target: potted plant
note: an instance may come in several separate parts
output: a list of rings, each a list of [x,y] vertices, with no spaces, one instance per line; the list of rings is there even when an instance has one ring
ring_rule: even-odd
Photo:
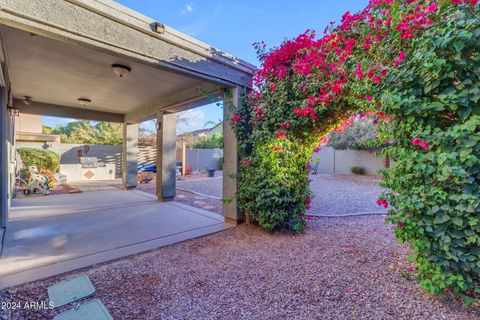
[[[207,168],[208,176],[209,177],[214,177],[215,173],[216,170],[211,168],[209,168],[208,170]]]

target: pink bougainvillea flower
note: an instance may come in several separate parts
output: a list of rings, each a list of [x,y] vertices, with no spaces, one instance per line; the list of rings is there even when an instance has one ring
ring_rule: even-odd
[[[250,160],[246,158],[245,158],[241,160],[241,164],[245,166],[248,166],[252,164],[253,162]]]
[[[418,137],[416,137],[412,139],[411,142],[411,143],[415,145],[419,145],[421,141]]]
[[[306,198],[304,201],[304,203],[308,210],[310,208],[312,200],[311,198]]]
[[[377,199],[376,202],[379,205],[384,207],[385,208],[389,207],[387,206],[389,205],[387,200],[383,199]]]
[[[473,6],[477,5],[478,1],[479,0],[451,0],[451,3],[454,4],[466,3],[470,3],[471,6]]]
[[[235,115],[230,119],[231,123],[235,124],[242,118],[238,115]]]
[[[361,68],[362,67],[361,63],[358,63],[357,67],[355,71],[356,75],[357,75],[358,79],[362,79],[364,76],[364,75]]]
[[[288,71],[288,68],[285,66],[282,65],[277,68],[276,73],[277,77],[280,79],[284,78]]]
[[[426,141],[421,141],[419,144],[420,147],[424,149],[429,149],[429,143]]]
[[[308,103],[307,101],[308,105],[310,105],[315,106],[317,102],[316,99],[317,98],[313,96],[309,96],[307,97],[308,101]]]
[[[279,152],[283,150],[283,147],[281,146],[274,146],[273,151],[275,152]]]
[[[286,137],[286,135],[284,131],[282,130],[278,130],[276,134],[275,135],[276,139],[282,139]]]
[[[403,228],[404,224],[404,222],[400,221],[399,222],[398,220],[397,225],[399,228]]]
[[[373,100],[373,96],[371,95],[367,95],[366,98],[367,101],[372,101]]]
[[[438,7],[436,2],[432,2],[431,4],[426,7],[425,6],[424,13],[427,14],[432,12],[436,12],[438,11]]]
[[[396,67],[397,66],[403,61],[404,61],[406,57],[406,53],[402,51],[400,51],[398,56],[397,59],[394,60],[393,65],[394,66]]]

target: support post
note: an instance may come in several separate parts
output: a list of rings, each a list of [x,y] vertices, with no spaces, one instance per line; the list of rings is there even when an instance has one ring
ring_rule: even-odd
[[[185,176],[186,174],[186,164],[187,166],[186,159],[186,150],[185,135],[182,139],[182,176]]]
[[[156,193],[159,201],[168,201],[173,200],[176,194],[176,117],[175,113],[168,113],[164,111],[157,111],[157,148],[156,157],[157,155],[156,166],[157,170],[156,177]]]
[[[123,128],[123,173],[123,189],[134,189],[137,185],[137,175],[138,165],[137,161],[138,149],[138,124],[124,123]]]
[[[223,128],[224,132],[224,156],[223,179],[223,198],[233,201],[227,201],[223,206],[224,217],[226,222],[237,224],[243,222],[244,217],[239,209],[236,196],[237,186],[237,179],[229,176],[232,174],[238,172],[239,166],[239,161],[237,153],[237,140],[233,129],[229,121],[233,116],[240,103],[241,95],[244,89],[240,87],[235,87],[228,92],[225,96],[224,107],[224,124]]]

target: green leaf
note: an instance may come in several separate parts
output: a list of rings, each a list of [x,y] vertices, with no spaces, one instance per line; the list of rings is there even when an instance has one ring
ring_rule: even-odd
[[[463,225],[463,221],[462,218],[458,217],[453,217],[452,220],[453,223],[458,226],[462,226]]]
[[[445,213],[440,213],[442,214],[437,215],[434,220],[434,224],[442,224],[450,220],[450,217],[444,214]]]

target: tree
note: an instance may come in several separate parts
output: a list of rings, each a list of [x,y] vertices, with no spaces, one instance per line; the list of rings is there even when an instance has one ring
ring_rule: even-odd
[[[117,145],[122,144],[123,138],[123,124],[106,122],[94,122],[82,120],[68,123],[66,126],[58,126],[50,132],[53,134],[60,134],[62,143],[83,144],[102,144]]]
[[[223,149],[224,145],[224,139],[222,134],[220,133],[216,133],[216,134],[204,136],[199,139],[194,145],[193,147],[196,148],[201,149],[205,149],[218,148]]]
[[[45,134],[52,134],[53,129],[51,127],[44,125],[42,127],[42,133]]]
[[[332,132],[329,136],[329,140],[328,145],[338,150],[376,150],[385,145],[377,138],[377,132],[374,125],[375,120],[369,117],[365,117],[363,118],[359,118],[353,121],[351,125],[345,128],[343,132]]]

